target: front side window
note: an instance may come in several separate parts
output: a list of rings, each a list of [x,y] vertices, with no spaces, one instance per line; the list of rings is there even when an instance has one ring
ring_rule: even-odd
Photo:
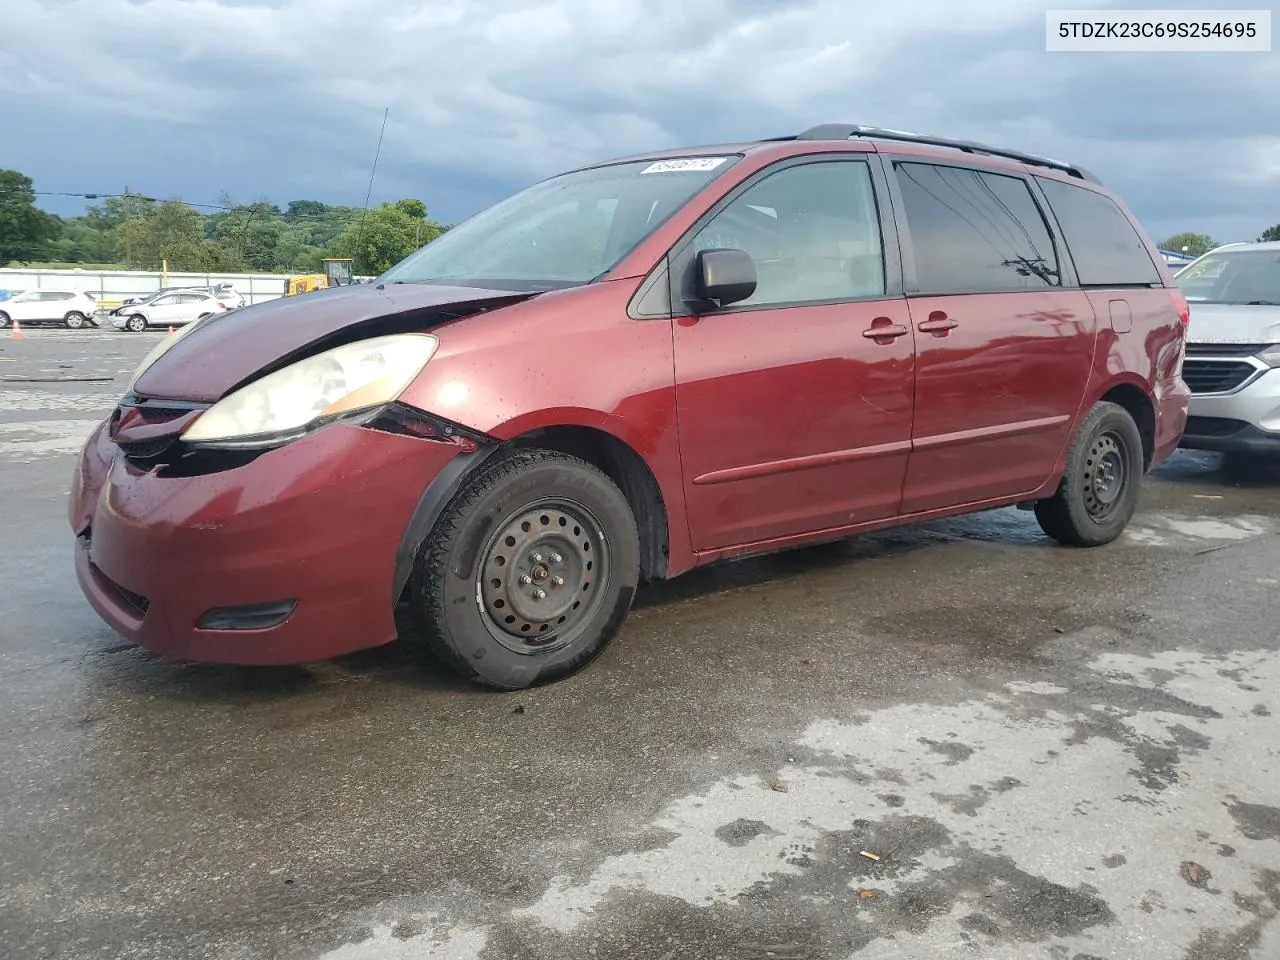
[[[914,255],[919,291],[925,294],[958,294],[1034,290],[1061,285],[1056,252],[1045,220],[1025,182],[1021,178],[971,169],[912,162],[895,163]]]
[[[694,250],[737,249],[750,254],[758,276],[755,294],[733,307],[792,304],[882,297],[885,293],[884,260],[877,208],[871,176],[865,161],[835,161],[789,166],[760,180],[740,194],[701,229],[693,241]]]
[[[1280,250],[1238,250],[1208,254],[1176,275],[1175,282],[1188,301],[1211,303],[1280,306]]]
[[[378,283],[419,283],[454,284],[528,291],[562,288],[588,283],[609,271],[660,225],[706,185],[729,169],[737,158],[731,155],[671,160],[628,162],[573,172],[537,184],[501,202],[439,236],[378,278]]]

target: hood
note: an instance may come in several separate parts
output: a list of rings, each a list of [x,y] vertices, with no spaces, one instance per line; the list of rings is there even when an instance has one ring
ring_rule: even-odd
[[[537,293],[419,284],[392,284],[380,289],[370,285],[345,286],[278,299],[214,315],[181,338],[139,378],[134,391],[141,396],[195,402],[214,402],[246,382],[325,349],[373,335],[426,330],[451,320],[529,299]]]
[[[1187,340],[1191,343],[1267,344],[1280,342],[1280,306],[1207,303],[1191,301],[1190,305],[1190,321]]]

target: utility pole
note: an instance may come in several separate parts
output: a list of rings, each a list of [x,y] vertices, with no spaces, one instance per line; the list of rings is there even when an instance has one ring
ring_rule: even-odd
[[[124,207],[124,219],[126,251],[126,267],[132,268],[133,264],[131,249],[131,231],[129,225],[131,210],[131,202],[129,194],[129,189],[126,184],[123,191]]]

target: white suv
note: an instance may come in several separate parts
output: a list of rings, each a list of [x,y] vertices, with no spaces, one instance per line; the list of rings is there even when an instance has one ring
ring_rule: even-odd
[[[123,306],[112,312],[111,321],[116,328],[138,333],[154,327],[163,328],[188,324],[209,315],[227,310],[228,305],[206,289],[183,289],[165,292],[137,303]]]
[[[16,320],[20,325],[52,323],[73,329],[79,329],[95,324],[94,315],[98,308],[97,300],[80,290],[27,290],[0,303],[0,328],[8,328]]]
[[[1280,242],[1236,243],[1210,251],[1179,272],[1175,279],[1190,305],[1190,320],[1182,376],[1191,392],[1188,423],[1181,443],[1183,447],[1236,454],[1280,454]]]

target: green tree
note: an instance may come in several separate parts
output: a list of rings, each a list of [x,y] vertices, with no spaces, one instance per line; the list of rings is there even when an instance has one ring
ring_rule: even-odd
[[[224,245],[204,239],[200,214],[181,201],[171,200],[159,204],[151,214],[143,218],[123,220],[115,229],[116,250],[130,266],[156,270],[167,262],[169,271],[209,270],[212,263],[229,264],[239,261],[234,252],[223,249]]]
[[[421,220],[425,221],[427,213],[426,205],[421,200],[410,198],[406,198],[400,200],[395,203],[395,207],[417,220]]]
[[[336,257],[352,257],[356,274],[379,274],[443,232],[439,224],[426,219],[426,206],[419,201],[407,199],[394,204],[385,203],[352,221],[332,244],[331,251]]]
[[[289,218],[316,217],[324,216],[328,208],[324,203],[312,200],[295,200],[289,202],[286,207],[285,216]]]
[[[88,207],[82,219],[87,227],[102,231],[111,231],[127,220],[147,217],[154,213],[157,205],[153,198],[127,193],[122,196],[106,197],[101,204]]]
[[[27,261],[42,259],[48,254],[50,242],[57,238],[60,231],[58,220],[36,207],[33,180],[15,170],[0,170],[0,264],[6,264],[12,260]]]
[[[1280,224],[1276,224],[1266,229],[1258,238],[1258,242],[1267,242],[1280,241]]]
[[[1188,232],[1173,235],[1158,245],[1160,248],[1174,252],[1184,252],[1194,257],[1198,257],[1219,245],[1207,235]]]

